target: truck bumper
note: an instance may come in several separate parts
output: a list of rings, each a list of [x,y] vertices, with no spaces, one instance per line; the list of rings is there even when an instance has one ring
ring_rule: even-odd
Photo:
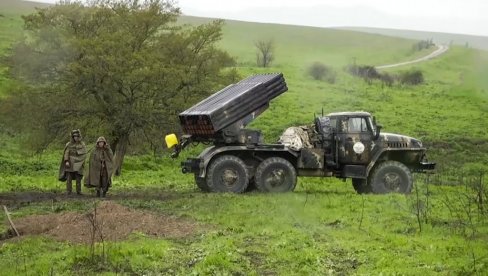
[[[182,173],[195,173],[199,174],[200,173],[201,165],[202,160],[198,158],[188,158],[188,159],[182,162],[181,165],[182,169]]]
[[[435,169],[436,163],[432,162],[426,162],[422,161],[422,163],[421,161],[415,171],[416,172],[424,173],[428,171],[433,170]]]

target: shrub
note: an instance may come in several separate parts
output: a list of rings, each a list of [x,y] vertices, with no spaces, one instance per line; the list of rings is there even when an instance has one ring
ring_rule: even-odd
[[[336,79],[336,72],[330,67],[323,64],[319,62],[316,62],[310,66],[308,70],[308,73],[313,79],[318,80],[324,80],[331,84],[335,83]]]
[[[377,71],[375,67],[370,65],[359,65],[351,64],[346,67],[347,72],[356,77],[363,78],[368,84],[372,84],[373,80],[377,80],[381,81],[382,85],[392,86],[396,80],[399,84],[416,85],[423,83],[424,79],[423,74],[421,70],[413,70],[402,72],[398,75],[393,75],[386,72],[381,73]]]
[[[363,78],[368,84],[371,84],[374,79],[381,79],[381,74],[377,71],[375,67],[370,65],[358,65],[352,64],[354,65],[348,65],[347,70],[350,74],[354,76]]]
[[[413,70],[409,71],[401,72],[398,77],[400,83],[403,84],[412,85],[416,85],[420,84],[424,82],[424,79],[422,71],[418,70]]]
[[[416,51],[420,51],[424,49],[428,49],[433,46],[435,45],[432,39],[428,40],[422,40],[418,42],[415,43],[412,47],[413,50]]]
[[[390,87],[393,85],[394,81],[394,76],[391,75],[385,72],[385,73],[380,74],[380,79],[382,82],[382,84],[387,86]]]

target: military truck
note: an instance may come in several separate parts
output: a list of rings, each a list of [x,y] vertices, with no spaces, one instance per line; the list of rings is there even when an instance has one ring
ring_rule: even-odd
[[[369,112],[342,112],[316,116],[313,125],[288,128],[276,144],[266,144],[260,131],[245,128],[248,124],[269,107],[270,101],[288,90],[284,77],[281,73],[255,75],[226,87],[179,114],[179,118],[183,133],[180,144],[175,134],[166,135],[166,143],[169,148],[175,148],[171,156],[176,157],[188,144],[202,143],[211,145],[196,157],[181,162],[182,172],[194,174],[196,184],[202,191],[243,193],[253,186],[263,192],[286,192],[294,190],[298,176],[321,177],[351,178],[354,189],[359,193],[410,193],[413,185],[412,173],[429,171],[435,169],[435,164],[426,160],[426,149],[418,139],[400,135],[381,132],[381,125],[377,124],[375,118]]]

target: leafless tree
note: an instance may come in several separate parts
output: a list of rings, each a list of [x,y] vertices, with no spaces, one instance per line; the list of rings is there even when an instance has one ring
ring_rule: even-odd
[[[269,67],[271,63],[274,59],[273,50],[274,52],[274,44],[273,40],[269,40],[265,41],[264,40],[260,40],[255,42],[255,46],[257,49],[257,54],[256,52],[257,60],[257,66],[267,68],[265,67]]]
[[[102,250],[101,259],[105,261],[106,260],[105,243],[105,236],[102,229],[103,225],[103,221],[99,218],[97,212],[97,208],[98,202],[93,202],[94,208],[92,213],[90,213],[86,214],[86,218],[87,218],[90,224],[91,228],[91,238],[90,247],[91,257],[92,261],[94,261],[96,256],[95,251],[95,246],[97,238],[97,236],[100,241],[102,246]]]

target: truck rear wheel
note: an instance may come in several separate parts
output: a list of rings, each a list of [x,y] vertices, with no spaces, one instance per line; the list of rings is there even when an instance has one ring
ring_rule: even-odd
[[[292,164],[284,158],[276,157],[272,157],[265,160],[257,167],[255,176],[255,180],[256,186],[260,191],[265,192],[284,192],[293,191],[296,185],[297,176],[296,171]]]
[[[372,181],[370,182],[373,193],[378,194],[390,193],[393,192],[406,194],[410,193],[413,185],[412,175],[409,169],[403,164],[399,162],[395,161],[387,161],[380,164],[373,172],[370,179]]]
[[[248,172],[245,163],[238,157],[230,155],[224,155],[216,158],[210,165],[207,173],[206,184],[210,191],[215,192],[224,192],[241,193],[245,191],[248,185],[249,179]]]
[[[355,190],[358,194],[366,194],[371,192],[371,187],[368,183],[367,179],[352,178],[352,184]]]

